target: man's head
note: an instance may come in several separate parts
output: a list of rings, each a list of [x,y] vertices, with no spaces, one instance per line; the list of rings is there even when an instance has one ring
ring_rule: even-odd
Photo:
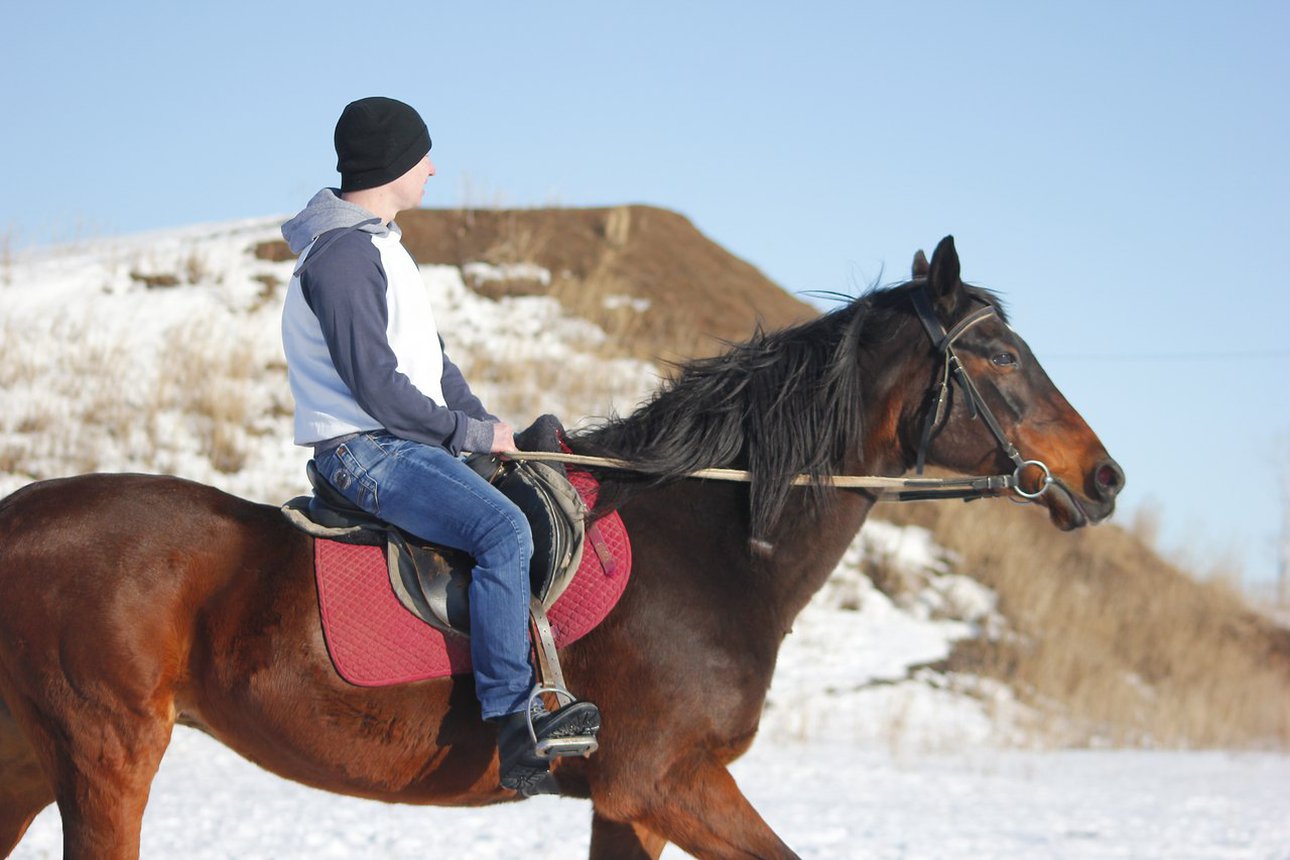
[[[426,124],[412,107],[398,100],[382,97],[369,97],[352,102],[346,106],[335,127],[334,140],[338,159],[337,168],[342,177],[341,192],[359,191],[384,185],[403,176],[427,155],[431,147],[431,140]]]

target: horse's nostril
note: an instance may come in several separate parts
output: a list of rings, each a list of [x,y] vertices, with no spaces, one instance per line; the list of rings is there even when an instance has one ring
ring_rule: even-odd
[[[1114,460],[1107,460],[1097,466],[1094,471],[1094,482],[1100,496],[1108,500],[1117,495],[1123,487],[1125,478],[1123,471]]]

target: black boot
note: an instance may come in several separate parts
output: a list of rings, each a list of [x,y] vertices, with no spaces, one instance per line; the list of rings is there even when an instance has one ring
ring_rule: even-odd
[[[592,702],[575,701],[553,713],[541,712],[533,716],[531,734],[528,712],[520,711],[498,719],[498,742],[500,762],[500,781],[502,786],[528,796],[559,793],[558,785],[550,771],[550,759],[567,755],[584,755],[595,748],[595,736],[600,727],[600,713]]]

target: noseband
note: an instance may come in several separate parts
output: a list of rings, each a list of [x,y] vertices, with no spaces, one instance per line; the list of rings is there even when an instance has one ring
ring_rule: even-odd
[[[1027,499],[1034,499],[1044,494],[1053,483],[1050,470],[1042,461],[1024,459],[1005,435],[1002,428],[954,351],[953,344],[963,334],[978,323],[997,315],[996,307],[988,303],[967,315],[947,331],[934,312],[924,284],[910,293],[915,310],[936,351],[942,354],[944,362],[940,378],[929,390],[927,415],[924,423],[916,459],[916,474],[923,474],[928,450],[937,425],[941,422],[951,386],[957,383],[966,401],[971,419],[981,417],[1006,455],[1016,466],[1011,476],[1004,476],[1007,488]],[[1039,488],[1033,492],[1025,490],[1021,482],[1021,472],[1029,466],[1036,466],[1043,474]]]

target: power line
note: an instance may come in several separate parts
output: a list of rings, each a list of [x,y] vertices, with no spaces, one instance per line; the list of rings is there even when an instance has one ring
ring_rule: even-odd
[[[1290,358],[1290,349],[1261,349],[1251,350],[1162,353],[1106,353],[1088,354],[1070,353],[1040,354],[1040,359],[1046,363],[1056,361],[1123,361],[1144,362],[1184,361],[1233,361]]]

